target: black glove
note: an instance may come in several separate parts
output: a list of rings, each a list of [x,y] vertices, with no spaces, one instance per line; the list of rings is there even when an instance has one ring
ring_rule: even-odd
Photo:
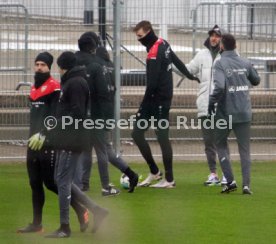
[[[195,80],[199,83],[200,83],[200,79],[198,77],[194,77],[194,81]]]
[[[209,103],[208,108],[208,116],[210,116],[216,113],[215,108],[215,104],[213,103]]]

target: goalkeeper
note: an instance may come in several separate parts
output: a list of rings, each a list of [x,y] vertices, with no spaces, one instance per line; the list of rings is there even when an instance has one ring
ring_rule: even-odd
[[[53,79],[50,74],[51,66],[53,62],[53,56],[47,52],[39,53],[35,60],[34,70],[35,72],[34,83],[31,89],[29,98],[30,102],[30,138],[28,143],[27,156],[27,167],[30,185],[32,190],[33,222],[25,227],[17,230],[19,233],[42,232],[42,211],[45,199],[43,184],[50,190],[57,194],[57,187],[54,181],[54,173],[56,153],[51,144],[51,135],[47,135],[47,138],[45,142],[45,135],[41,134],[41,129],[44,128],[44,120],[49,116],[55,116],[56,107],[60,96],[60,86],[59,82]],[[71,204],[78,216],[82,232],[88,227],[88,211],[72,198]]]

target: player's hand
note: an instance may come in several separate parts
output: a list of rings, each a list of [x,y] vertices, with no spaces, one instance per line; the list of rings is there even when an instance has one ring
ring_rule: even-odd
[[[29,138],[28,143],[29,148],[35,151],[40,150],[42,147],[45,141],[45,139],[46,137],[40,133],[37,133],[35,134]]]
[[[194,81],[195,80],[199,83],[200,83],[200,79],[198,77],[194,77]]]

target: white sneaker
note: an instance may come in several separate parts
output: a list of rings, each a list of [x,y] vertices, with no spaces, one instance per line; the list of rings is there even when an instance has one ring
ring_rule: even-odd
[[[159,171],[156,175],[149,173],[148,177],[145,180],[138,184],[138,186],[142,187],[146,187],[150,185],[153,181],[157,181],[162,179],[162,172]]]
[[[165,179],[164,179],[159,182],[153,185],[150,185],[150,187],[157,188],[175,188],[176,186],[175,182],[174,181],[170,182],[169,182]]]
[[[252,195],[253,193],[248,186],[244,186],[243,189],[243,194]]]
[[[227,184],[227,180],[223,174],[223,176],[221,182],[222,187],[223,186]]]
[[[204,183],[205,186],[210,186],[219,185],[220,183],[220,181],[217,175],[218,174],[212,173],[209,175],[208,176],[207,182],[206,180]]]

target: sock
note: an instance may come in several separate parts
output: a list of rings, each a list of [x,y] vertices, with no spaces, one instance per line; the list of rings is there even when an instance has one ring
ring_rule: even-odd
[[[130,178],[131,178],[135,177],[136,173],[129,168],[131,167],[129,167],[122,173],[124,173]]]

